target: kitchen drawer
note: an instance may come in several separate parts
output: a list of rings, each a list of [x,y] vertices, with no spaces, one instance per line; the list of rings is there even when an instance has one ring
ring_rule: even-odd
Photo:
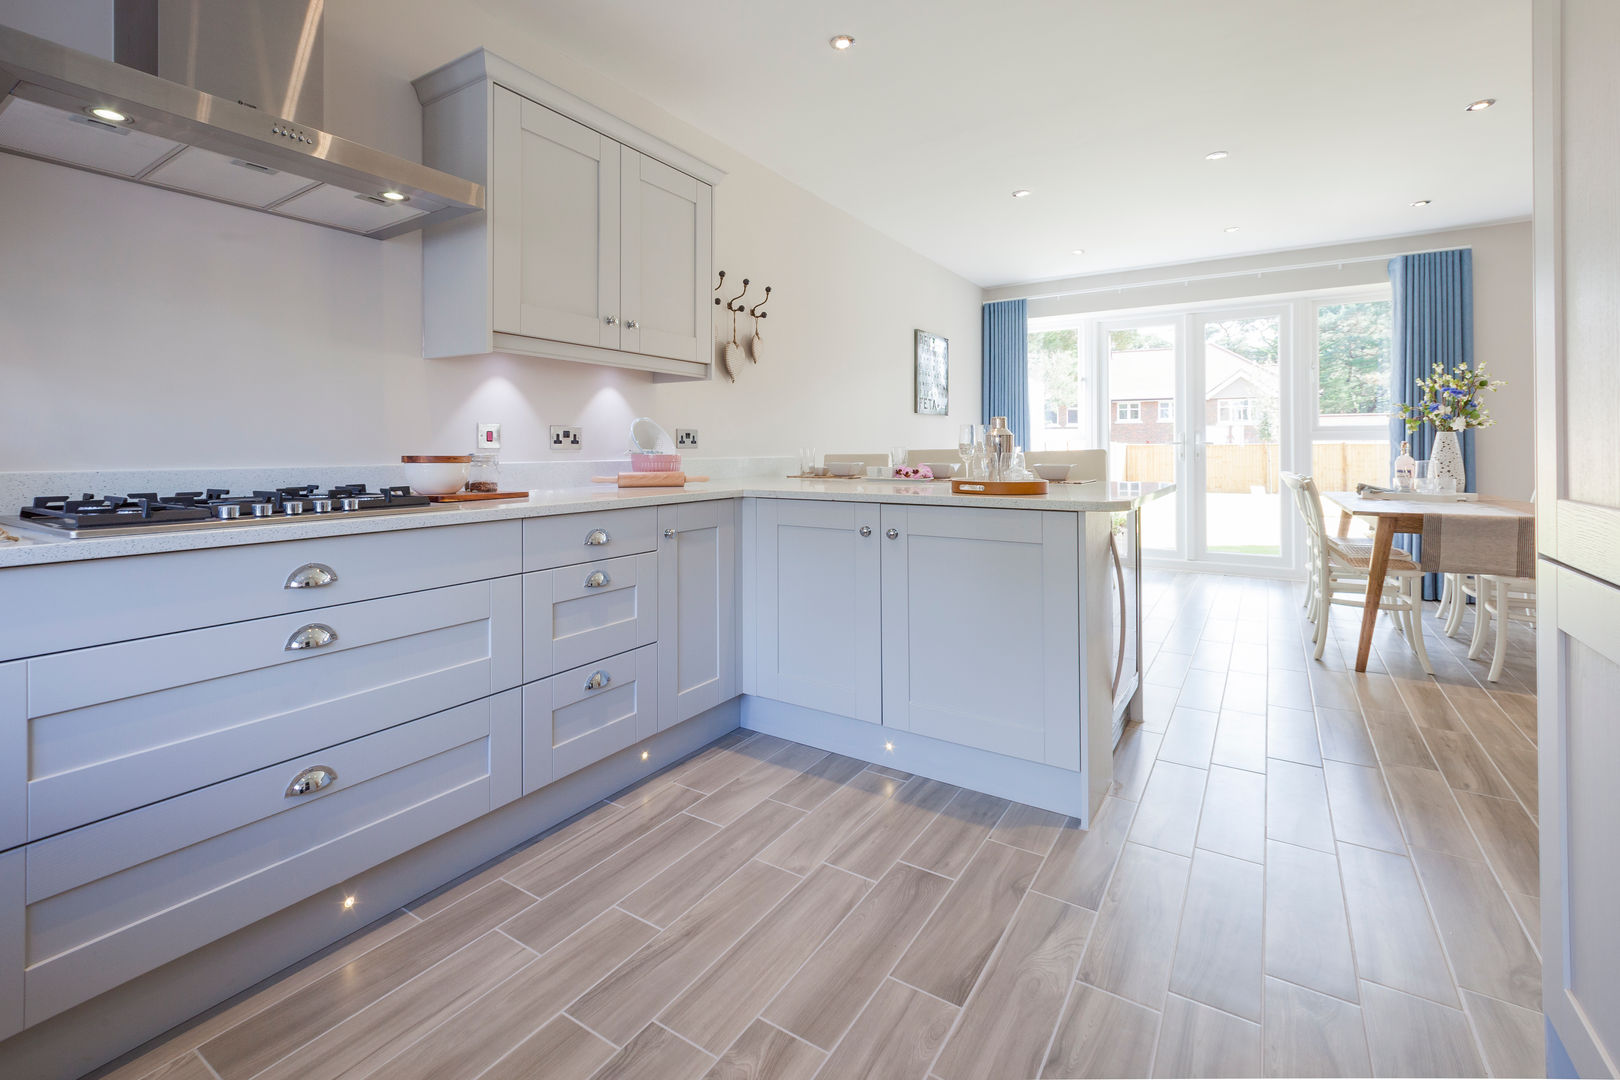
[[[528,519],[523,522],[523,570],[533,571],[656,550],[656,507],[638,507],[553,517]]]
[[[33,658],[27,664],[28,838],[35,839],[131,809],[516,686],[521,682],[521,578],[514,576]],[[327,645],[290,649],[298,636],[322,635],[324,629],[336,635]]]
[[[26,918],[24,996],[30,1025],[325,889],[338,905],[343,881],[482,815],[519,794],[519,694],[513,690],[300,757],[26,846]],[[289,783],[317,764],[336,775],[329,785],[303,794],[289,794]]]
[[[0,619],[0,661],[515,574],[521,569],[520,521],[505,521],[323,538],[0,569],[0,610],[28,613],[26,618]],[[300,569],[319,566],[302,575],[307,585],[295,587]]]
[[[649,553],[524,574],[523,581],[524,639],[524,681],[530,681],[654,642],[658,632],[658,555]]]
[[[565,672],[523,687],[523,789],[526,794],[657,733],[657,645],[651,645]]]

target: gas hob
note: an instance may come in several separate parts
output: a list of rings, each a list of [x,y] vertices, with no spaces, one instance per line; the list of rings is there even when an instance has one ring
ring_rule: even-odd
[[[212,488],[160,496],[154,492],[101,496],[86,493],[77,498],[65,496],[36,497],[18,513],[17,523],[26,527],[45,529],[74,538],[131,534],[165,530],[225,527],[304,519],[311,516],[388,514],[433,509],[430,499],[400,485],[372,491],[362,484],[337,486],[323,491],[316,485],[292,486],[235,495],[226,489]]]

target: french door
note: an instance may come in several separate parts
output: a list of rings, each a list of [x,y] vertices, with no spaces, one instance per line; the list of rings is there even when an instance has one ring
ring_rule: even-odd
[[[1152,560],[1280,571],[1292,564],[1292,535],[1278,481],[1293,443],[1290,309],[1285,305],[1137,316],[1099,322],[1097,343],[1102,430],[1108,439],[1110,479],[1127,482],[1172,481],[1176,493],[1147,504],[1141,521],[1144,556]]]

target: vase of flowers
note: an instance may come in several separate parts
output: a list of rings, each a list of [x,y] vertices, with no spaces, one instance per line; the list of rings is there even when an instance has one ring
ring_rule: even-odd
[[[1462,431],[1494,425],[1494,420],[1480,398],[1484,392],[1494,392],[1505,383],[1488,378],[1483,365],[1477,369],[1461,368],[1450,372],[1441,363],[1434,363],[1430,378],[1417,380],[1421,400],[1415,405],[1402,403],[1399,407],[1399,415],[1410,433],[1432,423],[1436,433],[1430,453],[1431,475],[1437,478],[1455,478],[1458,492],[1466,489],[1466,476],[1459,437]]]

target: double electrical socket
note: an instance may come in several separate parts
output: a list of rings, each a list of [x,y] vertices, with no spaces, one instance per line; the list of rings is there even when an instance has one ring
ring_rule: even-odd
[[[579,427],[556,425],[550,425],[549,430],[551,451],[555,453],[577,453],[581,451],[582,445],[583,431]]]
[[[698,429],[678,429],[676,431],[676,449],[680,451],[695,450],[699,447]]]

